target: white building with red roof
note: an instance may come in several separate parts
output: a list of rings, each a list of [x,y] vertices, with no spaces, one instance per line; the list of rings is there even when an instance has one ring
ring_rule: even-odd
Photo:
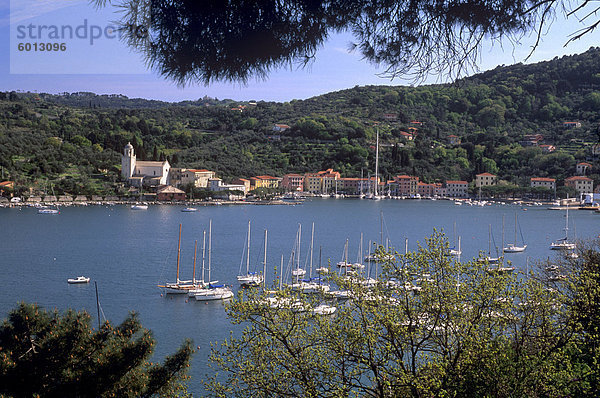
[[[483,173],[481,173],[476,175],[475,182],[475,186],[478,187],[496,185],[497,181],[497,176],[487,172]]]
[[[589,193],[593,193],[593,179],[583,176],[573,176],[565,179],[565,186],[574,188],[579,194]]]
[[[556,186],[556,180],[553,178],[536,177],[532,177],[530,180],[530,186],[533,187],[543,187],[548,188],[552,190],[555,190]]]

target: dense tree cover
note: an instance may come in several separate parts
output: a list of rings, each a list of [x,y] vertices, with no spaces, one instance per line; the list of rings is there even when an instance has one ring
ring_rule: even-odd
[[[192,352],[191,344],[188,340],[178,351],[164,360],[163,364],[149,362],[155,343],[150,331],[142,327],[136,315],[132,313],[121,325],[113,326],[107,321],[95,332],[91,327],[91,318],[88,313],[69,310],[60,315],[56,310],[49,312],[33,304],[22,303],[11,312],[0,327],[0,393],[4,396],[27,397],[35,396],[54,397],[80,397],[84,396],[115,397],[183,396],[187,394],[185,381],[187,369]]]
[[[486,268],[496,266],[473,261],[462,264],[448,255],[448,240],[436,231],[417,251],[395,256],[384,264],[378,285],[367,289],[358,276],[347,278],[330,276],[341,288],[349,290],[351,298],[344,304],[338,303],[335,316],[315,315],[310,310],[325,297],[301,295],[289,289],[272,292],[244,292],[227,309],[232,322],[246,327],[240,336],[232,336],[212,351],[211,360],[218,375],[206,383],[213,396],[230,397],[269,396],[308,396],[331,397],[361,396],[380,397],[486,396],[495,397],[549,397],[570,396],[593,397],[598,395],[598,302],[598,245],[578,260],[561,265],[560,272],[567,266],[572,270],[561,283],[549,278],[546,269],[524,273],[486,272]],[[267,295],[279,298],[268,306]],[[378,255],[385,255],[381,247]]]
[[[430,73],[462,76],[477,64],[482,41],[499,41],[507,37],[513,44],[526,34],[541,36],[557,12],[576,18],[582,29],[574,36],[579,37],[595,28],[597,23],[592,16],[597,9],[587,1],[572,3],[560,0],[539,2],[531,0],[498,2],[493,0],[464,1],[450,0],[439,2],[428,0],[397,1],[381,0],[260,0],[216,1],[208,3],[177,1],[166,2],[121,0],[109,2],[118,7],[120,28],[127,44],[144,56],[149,66],[162,75],[181,84],[188,82],[238,81],[245,82],[251,77],[265,78],[272,68],[308,63],[331,33],[342,31],[351,32],[355,41],[352,45],[367,61],[383,65],[387,76],[408,75],[425,76]],[[107,0],[94,0],[97,5],[105,5]]]
[[[575,173],[575,163],[585,160],[593,164],[591,177],[600,184],[600,162],[591,153],[592,145],[599,142],[599,117],[596,106],[600,93],[600,49],[593,48],[585,53],[531,65],[500,67],[452,85],[435,85],[415,87],[357,87],[312,98],[281,103],[263,102],[213,102],[209,99],[155,107],[141,100],[102,95],[103,107],[90,106],[92,95],[84,93],[57,96],[28,93],[5,93],[0,96],[0,167],[21,187],[33,185],[40,190],[54,186],[58,193],[102,194],[115,191],[114,182],[119,180],[120,154],[125,144],[131,141],[139,160],[169,160],[173,166],[211,169],[224,179],[268,174],[279,176],[291,172],[301,173],[333,168],[347,177],[367,176],[374,172],[375,130],[381,134],[380,173],[385,180],[399,174],[418,175],[424,182],[442,182],[447,179],[473,180],[475,174],[487,171],[498,175],[505,185],[528,186],[530,177],[553,177],[560,182]],[[540,147],[521,144],[527,134],[542,134],[545,142],[558,148],[552,153],[546,153]],[[290,128],[279,133],[272,130],[275,123],[288,124]],[[564,121],[580,121],[581,128],[564,128]],[[461,145],[449,145],[448,135],[458,135]],[[406,139],[406,132],[414,134],[414,140]]]

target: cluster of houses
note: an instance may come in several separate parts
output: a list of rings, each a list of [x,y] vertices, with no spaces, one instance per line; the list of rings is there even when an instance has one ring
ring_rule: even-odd
[[[297,174],[287,174],[282,177],[276,177],[265,175],[237,179],[228,184],[216,176],[215,172],[203,169],[172,168],[167,161],[137,161],[132,144],[127,143],[122,156],[122,176],[132,187],[156,187],[157,200],[185,200],[185,192],[179,188],[190,183],[195,187],[217,192],[228,191],[226,192],[239,191],[242,196],[258,188],[279,188],[287,192],[321,195],[337,194],[358,195],[378,192],[399,197],[438,197],[465,198],[469,196],[469,182],[465,181],[448,180],[443,183],[427,183],[420,181],[418,176],[398,175],[385,182],[374,177],[362,178],[343,178],[339,172],[329,169],[313,173]],[[585,175],[592,170],[592,164],[581,162],[576,165],[576,175],[565,179],[565,185],[573,188],[580,194],[594,193],[593,180]],[[475,188],[497,185],[498,177],[490,173],[482,173],[475,176],[474,184]],[[544,187],[554,191],[557,185],[554,178],[531,177],[530,187]]]

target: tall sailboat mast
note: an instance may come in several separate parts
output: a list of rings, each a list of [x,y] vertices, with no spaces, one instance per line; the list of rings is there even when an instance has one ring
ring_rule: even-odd
[[[375,173],[375,179],[374,196],[377,197],[378,195],[378,186],[379,182],[378,177],[378,169],[379,157],[378,153],[379,149],[379,133],[377,128],[376,137],[376,152]]]
[[[180,223],[179,228],[179,234],[178,245],[177,260],[176,279],[176,283],[179,284],[180,282],[179,274],[180,264],[180,252],[181,236],[181,232],[182,226]]]
[[[250,235],[251,229],[250,231],[251,226],[251,222],[249,221],[248,220],[248,224],[247,243],[247,249],[246,268],[246,275],[250,274],[249,273],[249,269],[250,253]]]
[[[314,221],[312,224],[311,240],[310,247],[310,257],[309,272],[309,276],[312,277],[313,259],[313,254],[314,234]]]
[[[265,228],[264,237],[264,250],[263,269],[263,289],[266,288],[266,278],[267,258],[267,236],[268,234],[266,229]]]
[[[196,279],[195,275],[196,265],[197,247],[197,240],[195,240],[194,258],[193,265],[193,275],[192,282],[195,286],[196,284]]]
[[[206,243],[206,230],[204,230],[203,233],[202,255],[202,283],[206,282],[205,281],[205,263]]]
[[[210,284],[211,278],[211,247],[212,237],[211,239],[212,231],[212,220],[213,219],[209,220],[209,235],[208,254],[208,281]]]

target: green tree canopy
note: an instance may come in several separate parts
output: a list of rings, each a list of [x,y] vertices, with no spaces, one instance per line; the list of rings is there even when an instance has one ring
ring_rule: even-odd
[[[564,396],[576,391],[589,393],[588,383],[579,378],[585,371],[584,360],[570,367],[574,330],[569,324],[568,306],[564,305],[566,295],[540,273],[522,274],[501,272],[499,266],[473,261],[461,263],[449,255],[448,240],[439,233],[435,233],[414,253],[390,256],[380,248],[378,258],[394,258],[385,263],[378,283],[369,288],[366,279],[355,274],[332,278],[351,299],[344,304],[337,304],[337,312],[332,317],[315,314],[312,310],[327,295],[302,295],[290,289],[273,292],[246,292],[227,309],[232,321],[246,326],[241,336],[230,338],[214,351],[211,357],[219,375],[208,382],[208,387],[215,396],[247,397],[252,396],[299,396],[342,397],[351,396],[396,397],[482,396],[511,397]]]
[[[162,365],[148,362],[153,352],[155,342],[150,331],[142,327],[136,314],[132,313],[118,327],[105,322],[97,332],[91,329],[91,317],[87,313],[68,310],[62,315],[56,311],[48,312],[33,304],[22,303],[11,312],[0,328],[0,394],[8,396],[29,397],[33,396],[62,397],[90,396],[103,397],[113,396],[126,397],[175,396],[187,393],[184,382],[192,351],[191,342],[187,340],[176,353],[166,358]]]
[[[400,1],[379,0],[323,1],[291,0],[282,1],[266,0],[216,1],[206,2],[174,1],[169,2],[120,0],[115,3],[124,10],[121,22],[127,43],[143,53],[151,66],[162,75],[178,82],[246,81],[251,77],[265,77],[272,68],[309,62],[330,34],[341,31],[351,31],[356,41],[352,44],[368,61],[385,65],[388,77],[415,72],[419,77],[429,73],[452,72],[459,75],[477,62],[481,42],[485,39],[499,40],[506,36],[517,40],[526,33],[534,32],[541,36],[546,23],[558,12],[566,12],[575,9],[585,14],[588,2],[572,5],[560,0],[538,2],[531,0],[498,2],[493,0],[471,1],[451,0],[442,3],[430,0]],[[103,5],[107,0],[95,0],[96,4]]]

